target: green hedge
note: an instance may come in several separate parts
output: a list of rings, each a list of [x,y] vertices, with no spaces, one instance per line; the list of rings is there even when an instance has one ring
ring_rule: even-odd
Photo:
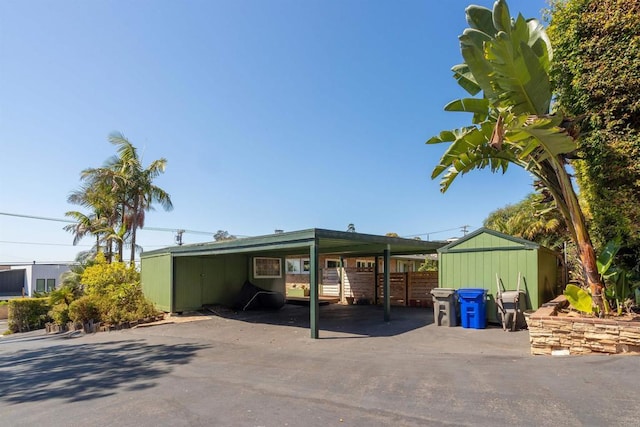
[[[49,319],[47,314],[50,309],[49,298],[20,298],[9,301],[9,307],[8,326],[10,331],[15,332],[23,332],[43,328],[45,324]]]

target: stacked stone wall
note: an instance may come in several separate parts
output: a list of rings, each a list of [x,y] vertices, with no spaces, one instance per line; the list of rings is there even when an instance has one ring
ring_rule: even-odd
[[[640,320],[637,318],[633,320],[602,319],[590,317],[579,317],[559,315],[561,309],[567,307],[568,303],[564,296],[560,296],[527,317],[527,323],[530,337],[531,353],[535,355],[568,354],[575,355],[597,353],[615,354],[622,353],[640,353]]]

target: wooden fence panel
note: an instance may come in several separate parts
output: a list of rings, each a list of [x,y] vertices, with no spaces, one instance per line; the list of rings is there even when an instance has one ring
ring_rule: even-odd
[[[375,296],[375,292],[374,273],[370,271],[365,271],[355,268],[344,268],[343,285],[344,293],[344,297],[355,298],[356,302],[363,299],[367,300],[371,303],[373,303]]]
[[[407,306],[407,273],[390,273],[390,299],[391,305],[402,306]],[[380,273],[378,276],[378,303],[382,303],[384,296],[384,274]]]
[[[408,293],[409,305],[413,306],[432,307],[433,303],[432,297],[430,291],[434,288],[438,288],[438,271],[425,271],[423,272],[412,272],[408,273]]]

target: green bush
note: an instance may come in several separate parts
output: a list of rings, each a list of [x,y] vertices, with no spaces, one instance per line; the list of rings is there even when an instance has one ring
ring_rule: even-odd
[[[69,305],[62,303],[53,306],[49,312],[49,315],[54,322],[59,325],[65,325],[71,320],[69,314]]]
[[[68,310],[68,315],[71,320],[75,322],[87,323],[91,320],[98,323],[101,319],[100,299],[94,296],[87,295],[79,298],[70,304]]]
[[[43,328],[45,323],[49,320],[48,315],[50,307],[48,298],[20,298],[9,301],[9,309],[8,326],[10,331],[15,332],[23,332]]]
[[[100,312],[100,321],[113,324],[137,320],[147,317],[154,316],[157,312],[152,303],[147,300],[141,289],[139,272],[133,267],[121,262],[107,263],[103,255],[98,254],[93,265],[86,268],[82,274],[81,281],[87,295],[93,298],[93,302]]]
[[[49,303],[51,308],[49,312],[49,315],[54,322],[59,325],[64,325],[70,321],[69,312],[69,305],[81,295],[72,287],[64,284],[63,286],[50,292],[49,297]]]

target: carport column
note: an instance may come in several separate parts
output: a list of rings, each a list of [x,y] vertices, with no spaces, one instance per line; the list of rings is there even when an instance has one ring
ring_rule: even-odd
[[[310,275],[309,279],[310,285],[310,328],[311,338],[315,339],[319,338],[319,331],[318,327],[319,317],[319,288],[318,283],[319,259],[318,240],[314,238],[314,242],[310,246]]]
[[[383,272],[384,278],[383,288],[384,290],[384,321],[387,322],[390,320],[390,257],[390,245],[387,245],[387,247],[384,251],[384,259],[383,263],[384,273]]]

